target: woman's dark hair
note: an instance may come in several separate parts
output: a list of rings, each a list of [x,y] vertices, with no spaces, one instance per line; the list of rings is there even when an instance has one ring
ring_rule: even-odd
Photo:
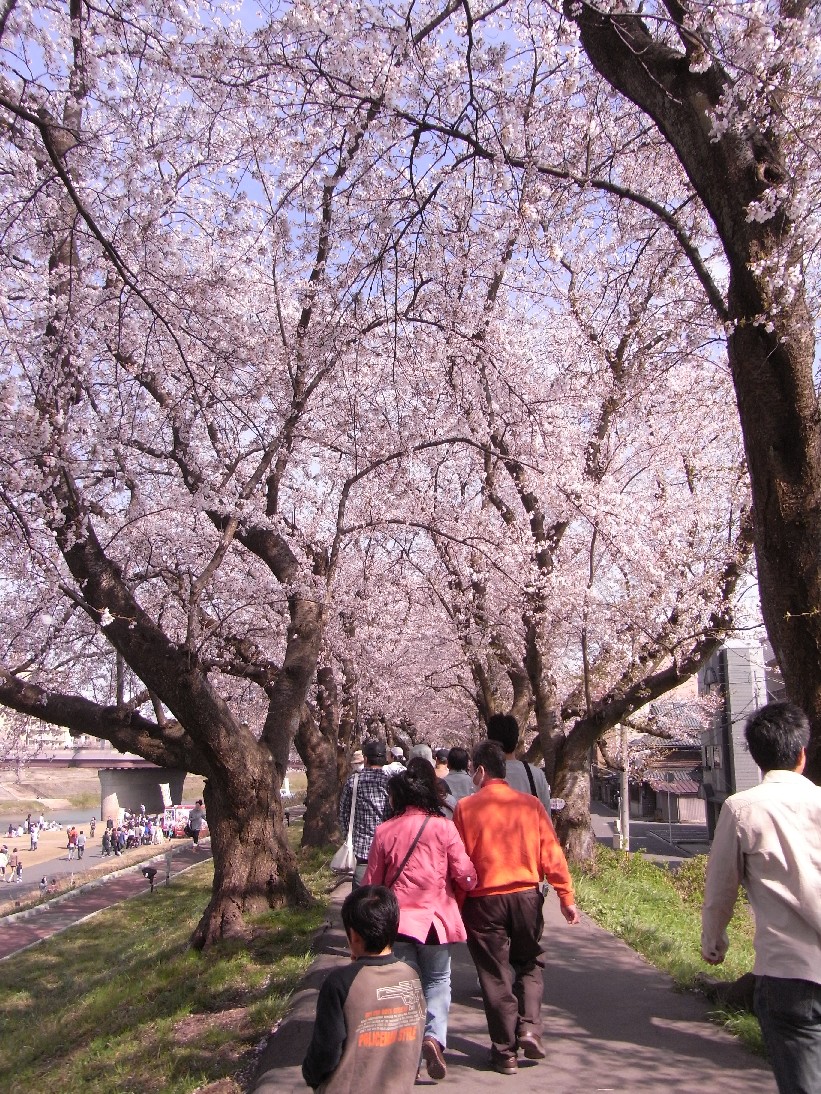
[[[406,770],[391,777],[387,783],[394,815],[400,815],[409,807],[414,807],[432,815],[443,815],[440,805],[440,799],[437,789],[435,772],[432,764],[422,757],[414,757],[409,760]]]
[[[765,773],[771,770],[795,770],[802,749],[808,746],[810,735],[809,724],[805,714],[800,708],[789,702],[772,702],[759,709],[746,723],[745,736],[751,756],[759,768]]]
[[[366,953],[378,954],[395,942],[399,924],[399,908],[397,900],[393,892],[384,886],[360,886],[346,897],[341,910],[341,917],[347,934],[352,928],[362,937]]]

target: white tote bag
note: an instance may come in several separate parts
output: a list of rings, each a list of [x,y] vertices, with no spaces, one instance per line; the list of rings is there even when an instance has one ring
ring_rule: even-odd
[[[342,874],[353,873],[357,863],[353,847],[353,831],[359,776],[358,772],[354,777],[353,784],[351,808],[347,836],[345,842],[334,855],[330,864],[332,871]]]

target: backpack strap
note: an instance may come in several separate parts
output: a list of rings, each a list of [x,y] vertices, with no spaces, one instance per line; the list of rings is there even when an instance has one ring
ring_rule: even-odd
[[[528,778],[531,794],[536,797],[538,797],[537,791],[535,786],[535,782],[530,765],[526,761],[522,761]]]

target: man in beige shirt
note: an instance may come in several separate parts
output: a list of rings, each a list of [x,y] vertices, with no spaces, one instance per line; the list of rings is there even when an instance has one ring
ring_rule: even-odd
[[[750,718],[744,730],[751,756],[764,774],[762,784],[729,797],[722,806],[708,864],[702,920],[702,955],[709,964],[721,964],[729,946],[726,929],[733,912],[739,884],[743,884],[755,916],[755,1007],[781,1094],[817,1094],[821,1089],[821,789],[802,775],[810,733],[807,719],[799,708],[789,703],[770,703]]]

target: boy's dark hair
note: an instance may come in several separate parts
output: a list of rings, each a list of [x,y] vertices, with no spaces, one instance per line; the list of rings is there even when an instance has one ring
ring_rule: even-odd
[[[395,895],[391,890],[383,886],[361,886],[349,894],[344,901],[341,910],[342,921],[347,934],[353,929],[361,936],[367,953],[378,954],[388,947],[392,947],[396,939],[399,925],[399,906]]]
[[[749,718],[745,727],[745,736],[751,756],[759,768],[765,773],[771,770],[793,770],[797,765],[801,750],[806,748],[809,742],[810,734],[808,719],[800,708],[789,702],[772,702],[763,707]]]
[[[501,745],[495,740],[485,739],[477,744],[473,751],[473,763],[475,772],[480,766],[484,768],[487,774],[494,778],[505,778],[506,770],[506,759]]]
[[[511,753],[515,751],[518,745],[519,737],[519,726],[515,716],[508,714],[494,714],[487,721],[487,734],[489,739],[499,743],[504,753]]]
[[[447,763],[449,768],[453,771],[467,771],[470,757],[466,749],[459,746],[454,746],[449,751],[447,755]]]

